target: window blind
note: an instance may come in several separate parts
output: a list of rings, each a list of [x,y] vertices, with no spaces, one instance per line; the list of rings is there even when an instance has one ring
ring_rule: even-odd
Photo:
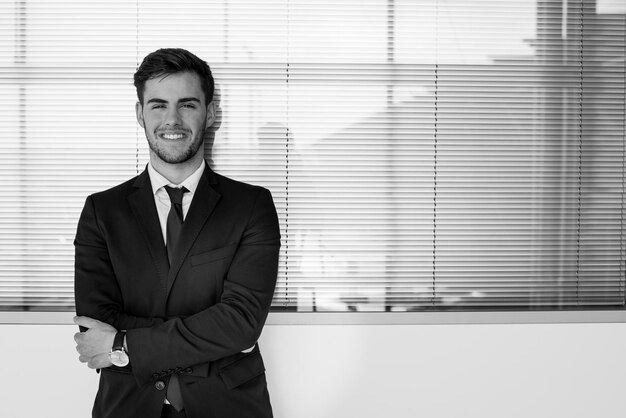
[[[626,13],[619,4],[587,0],[427,0],[255,1],[107,2],[24,0],[0,3],[0,192],[0,310],[73,310],[73,239],[78,216],[87,195],[119,183],[143,170],[147,161],[146,141],[134,118],[133,73],[144,55],[160,47],[184,47],[211,64],[219,89],[218,131],[205,153],[216,171],[240,180],[262,185],[271,189],[281,221],[282,245],[274,310],[313,311],[406,311],[468,309],[549,309],[624,308],[626,285],[624,275],[624,219],[626,90],[625,85]]]

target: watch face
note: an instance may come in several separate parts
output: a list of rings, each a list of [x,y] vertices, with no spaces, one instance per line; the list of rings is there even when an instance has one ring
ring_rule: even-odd
[[[127,353],[121,350],[114,350],[116,351],[112,351],[109,355],[109,358],[113,365],[114,365],[118,367],[123,367],[129,364],[129,358],[127,354]]]

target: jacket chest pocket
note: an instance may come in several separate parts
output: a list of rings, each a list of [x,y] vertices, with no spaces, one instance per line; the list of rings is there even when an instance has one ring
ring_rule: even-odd
[[[190,262],[193,267],[209,263],[218,262],[216,261],[227,262],[229,265],[232,258],[235,253],[237,247],[236,243],[232,245],[226,246],[208,251],[195,254],[190,256]]]

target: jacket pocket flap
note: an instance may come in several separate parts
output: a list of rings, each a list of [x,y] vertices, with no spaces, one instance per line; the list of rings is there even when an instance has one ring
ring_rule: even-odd
[[[230,246],[222,247],[217,249],[202,253],[193,255],[190,258],[192,265],[197,265],[219,260],[230,257],[234,254],[236,249],[236,245],[228,245]]]
[[[233,389],[264,373],[265,369],[261,354],[258,349],[234,362],[220,368],[219,374],[226,385],[228,389]]]

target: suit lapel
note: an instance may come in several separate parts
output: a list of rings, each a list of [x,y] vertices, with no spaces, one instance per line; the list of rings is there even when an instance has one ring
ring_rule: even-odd
[[[179,271],[187,255],[220,198],[220,194],[210,186],[216,182],[214,174],[207,165],[198,185],[188,212],[184,222],[180,237],[173,260],[173,264],[170,267],[167,282],[167,293],[168,295]]]
[[[135,191],[127,197],[128,201],[142,232],[151,255],[156,266],[161,287],[165,289],[167,284],[167,276],[169,267],[166,251],[152,189],[147,169],[141,174],[140,174],[134,184]]]

